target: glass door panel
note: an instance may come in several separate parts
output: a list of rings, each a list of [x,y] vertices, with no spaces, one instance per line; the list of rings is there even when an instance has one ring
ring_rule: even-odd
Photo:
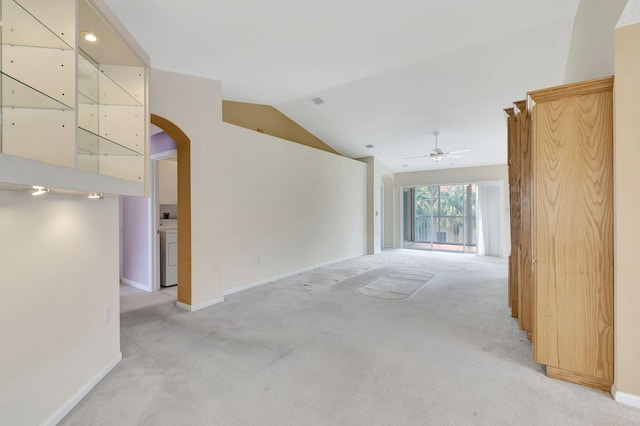
[[[476,252],[476,190],[476,186],[472,184],[464,185],[430,185],[415,187],[404,194],[413,194],[413,219],[411,227],[405,227],[405,230],[412,228],[412,234],[410,240],[407,231],[404,235],[408,243],[406,247],[423,249],[468,252]],[[405,220],[410,219],[405,216]]]

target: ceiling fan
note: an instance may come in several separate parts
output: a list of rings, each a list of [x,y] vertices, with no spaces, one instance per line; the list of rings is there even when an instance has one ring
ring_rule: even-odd
[[[433,131],[432,133],[435,138],[435,148],[429,154],[411,157],[406,157],[405,159],[425,158],[427,157],[432,159],[436,162],[439,162],[442,158],[447,157],[456,158],[460,158],[459,154],[471,151],[469,149],[447,152],[442,151],[438,146],[438,137],[440,133],[439,131]]]

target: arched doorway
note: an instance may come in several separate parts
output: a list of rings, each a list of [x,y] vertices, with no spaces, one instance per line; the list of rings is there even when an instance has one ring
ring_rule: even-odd
[[[179,232],[178,241],[178,278],[177,305],[187,308],[191,306],[192,299],[191,294],[191,221],[190,160],[190,140],[182,130],[168,119],[152,113],[150,122],[161,129],[175,141],[177,150],[178,220],[177,218]]]

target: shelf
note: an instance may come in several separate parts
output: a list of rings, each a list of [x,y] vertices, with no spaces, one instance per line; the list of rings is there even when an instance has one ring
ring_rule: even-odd
[[[33,181],[56,188],[77,190],[81,187],[104,193],[138,195],[145,194],[144,180],[148,159],[145,120],[148,116],[146,103],[147,71],[144,64],[120,60],[122,48],[129,49],[94,7],[91,0],[50,1],[36,0],[0,0],[0,125],[0,181],[10,183],[29,183]],[[80,48],[84,42],[78,39],[79,31],[95,23],[101,28],[102,43],[87,50],[93,55],[86,55]]]
[[[126,179],[99,174],[95,171],[79,168],[61,167],[57,165],[44,163],[39,161],[6,154],[0,154],[0,182],[24,186],[39,185],[44,185],[48,187],[62,189],[85,192],[94,192],[138,197],[144,195],[144,183]]]
[[[79,95],[78,102],[82,104],[92,104],[122,106],[126,106],[143,107],[143,104],[123,88],[95,65],[82,54],[78,55],[78,77]]]
[[[78,155],[93,156],[141,156],[141,153],[126,147],[114,141],[104,138],[93,132],[78,126]]]
[[[64,50],[73,50],[75,49],[71,46],[41,21],[24,8],[22,5],[14,0],[6,0],[2,2],[2,44],[9,45],[32,47],[61,49]]]
[[[99,72],[96,66],[93,64],[80,52],[78,56],[78,66],[77,70],[78,84],[78,104],[98,104],[98,93]]]
[[[55,109],[67,111],[72,111],[74,108],[58,100],[11,76],[0,71],[1,77],[2,99],[2,106],[12,108],[49,109]]]

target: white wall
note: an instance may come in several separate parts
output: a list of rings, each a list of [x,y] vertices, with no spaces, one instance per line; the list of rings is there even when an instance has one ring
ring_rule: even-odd
[[[396,189],[395,200],[394,243],[395,247],[402,247],[402,192],[400,189],[404,186],[435,184],[449,184],[472,183],[487,181],[503,181],[504,198],[503,199],[505,208],[503,221],[505,256],[508,255],[508,247],[510,247],[509,224],[509,213],[508,209],[509,203],[508,169],[507,165],[494,165],[496,166],[475,167],[451,169],[435,170],[420,172],[395,173],[395,185]]]
[[[211,206],[215,199],[213,185],[216,181],[225,178],[216,172],[217,165],[231,160],[217,158],[216,143],[222,122],[222,107],[221,82],[213,80],[158,70],[151,70],[150,79],[150,112],[168,119],[180,128],[190,138],[191,166],[191,224],[192,228],[191,243],[192,283],[191,289],[192,307],[205,306],[215,302],[221,297],[223,290],[219,265],[217,260],[224,251],[224,247],[214,244],[220,239],[218,234],[220,225],[212,215]]]
[[[134,197],[121,197],[121,204],[121,274],[121,280],[127,284],[148,291],[153,291],[152,265],[152,252],[151,247],[153,224],[150,219],[151,207],[151,202],[150,198]]]
[[[223,161],[215,162],[216,178],[211,184],[215,192],[208,209],[212,220],[219,225],[217,237],[210,245],[221,248],[215,260],[220,269],[225,291],[259,282],[331,261],[362,255],[366,250],[366,211],[367,165],[360,162],[229,124],[223,123],[218,155]]]
[[[394,223],[396,218],[394,206],[395,196],[395,175],[385,166],[380,163],[381,167],[377,170],[380,170],[380,184],[384,189],[384,197],[383,204],[384,208],[383,215],[383,221],[382,242],[384,248],[394,248]]]
[[[640,105],[638,101],[640,94],[640,56],[637,51],[640,44],[640,0],[631,0],[623,17],[625,26],[616,29],[616,71],[614,87],[614,237],[614,280],[614,323],[615,385],[617,389],[615,396],[617,400],[640,408],[640,339],[637,331],[640,320],[640,264],[638,260],[638,243],[640,236],[638,185],[640,181],[640,168],[637,163],[640,158]]]
[[[383,242],[385,247],[393,247],[393,224],[394,212],[393,208],[394,182],[394,175],[384,164],[374,157],[366,157],[358,160],[367,164],[367,254],[375,254],[380,252]],[[385,200],[381,200],[382,192]],[[384,188],[383,192],[380,188]]]
[[[177,204],[177,160],[173,159],[158,160],[157,164],[158,168],[158,192],[159,204]]]
[[[565,75],[565,83],[570,83],[612,75],[614,71],[614,28],[628,0],[581,0],[575,18],[570,48]]]
[[[36,198],[25,192],[0,191],[0,287],[3,293],[0,303],[0,378],[0,424],[32,425],[54,420],[56,414],[64,414],[64,410],[77,394],[120,359],[118,267],[119,255],[118,224],[118,199],[90,200],[84,197],[64,196],[51,193]],[[111,309],[111,320],[105,321],[105,309],[109,305]]]
[[[152,69],[150,85],[151,112],[172,121],[191,139],[192,310],[216,303],[226,292],[330,261],[363,254],[366,249],[366,164],[225,123],[221,119],[221,83],[217,81]]]

